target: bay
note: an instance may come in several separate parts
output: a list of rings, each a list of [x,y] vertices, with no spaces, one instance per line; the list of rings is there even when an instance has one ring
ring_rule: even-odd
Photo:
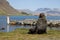
[[[17,25],[13,26],[11,25],[7,25],[7,16],[0,16],[0,32],[9,32],[13,31],[17,28],[30,28],[30,26],[23,26]],[[18,20],[31,19],[38,19],[38,16],[9,16],[10,18],[10,20],[17,20],[18,22]],[[49,20],[60,20],[60,16],[46,16],[46,19]],[[5,30],[1,30],[1,28],[5,28]],[[8,30],[8,28],[9,28],[9,29]]]

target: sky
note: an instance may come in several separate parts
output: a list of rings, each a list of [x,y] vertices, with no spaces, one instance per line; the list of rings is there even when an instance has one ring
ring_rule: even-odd
[[[39,8],[60,8],[60,0],[8,0],[8,1],[12,7],[14,7],[16,9],[29,9],[33,11]]]

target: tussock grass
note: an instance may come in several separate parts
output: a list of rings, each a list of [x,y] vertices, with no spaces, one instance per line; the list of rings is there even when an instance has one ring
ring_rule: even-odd
[[[51,30],[47,31],[47,34],[27,34],[28,30],[29,29],[20,28],[22,29],[16,29],[15,31],[6,33],[2,32],[0,32],[0,40],[60,40],[60,31],[55,30]]]

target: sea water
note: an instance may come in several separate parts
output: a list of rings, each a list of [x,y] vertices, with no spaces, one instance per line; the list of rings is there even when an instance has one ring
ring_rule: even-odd
[[[30,28],[30,26],[25,26],[15,25],[11,26],[13,25],[7,25],[7,16],[0,16],[0,32],[9,32],[13,31],[18,28]],[[9,16],[10,20],[17,20],[18,22],[18,20],[31,19],[38,19],[38,16]],[[46,19],[49,20],[60,20],[60,16],[46,16]],[[5,28],[5,30],[1,30],[1,28]]]

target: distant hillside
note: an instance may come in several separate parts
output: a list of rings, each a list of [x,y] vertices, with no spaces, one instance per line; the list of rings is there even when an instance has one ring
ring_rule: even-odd
[[[42,12],[46,14],[44,15],[51,16],[60,16],[60,9],[58,8],[52,8],[54,9],[48,8],[38,8],[38,9],[34,11],[33,15],[40,15],[38,14]]]
[[[25,12],[29,14],[35,15],[39,15],[41,13],[45,13],[46,16],[60,16],[60,9],[58,8],[38,8],[37,10],[33,11],[32,11],[28,9],[21,9],[23,10],[20,9],[17,11],[21,12]]]
[[[20,13],[23,12],[28,13],[26,14],[32,15],[33,12],[31,10],[27,9],[17,9]]]
[[[14,15],[27,15],[22,13],[21,13],[17,10],[12,7],[8,2],[7,0],[0,0],[0,15],[9,15],[7,14]]]

